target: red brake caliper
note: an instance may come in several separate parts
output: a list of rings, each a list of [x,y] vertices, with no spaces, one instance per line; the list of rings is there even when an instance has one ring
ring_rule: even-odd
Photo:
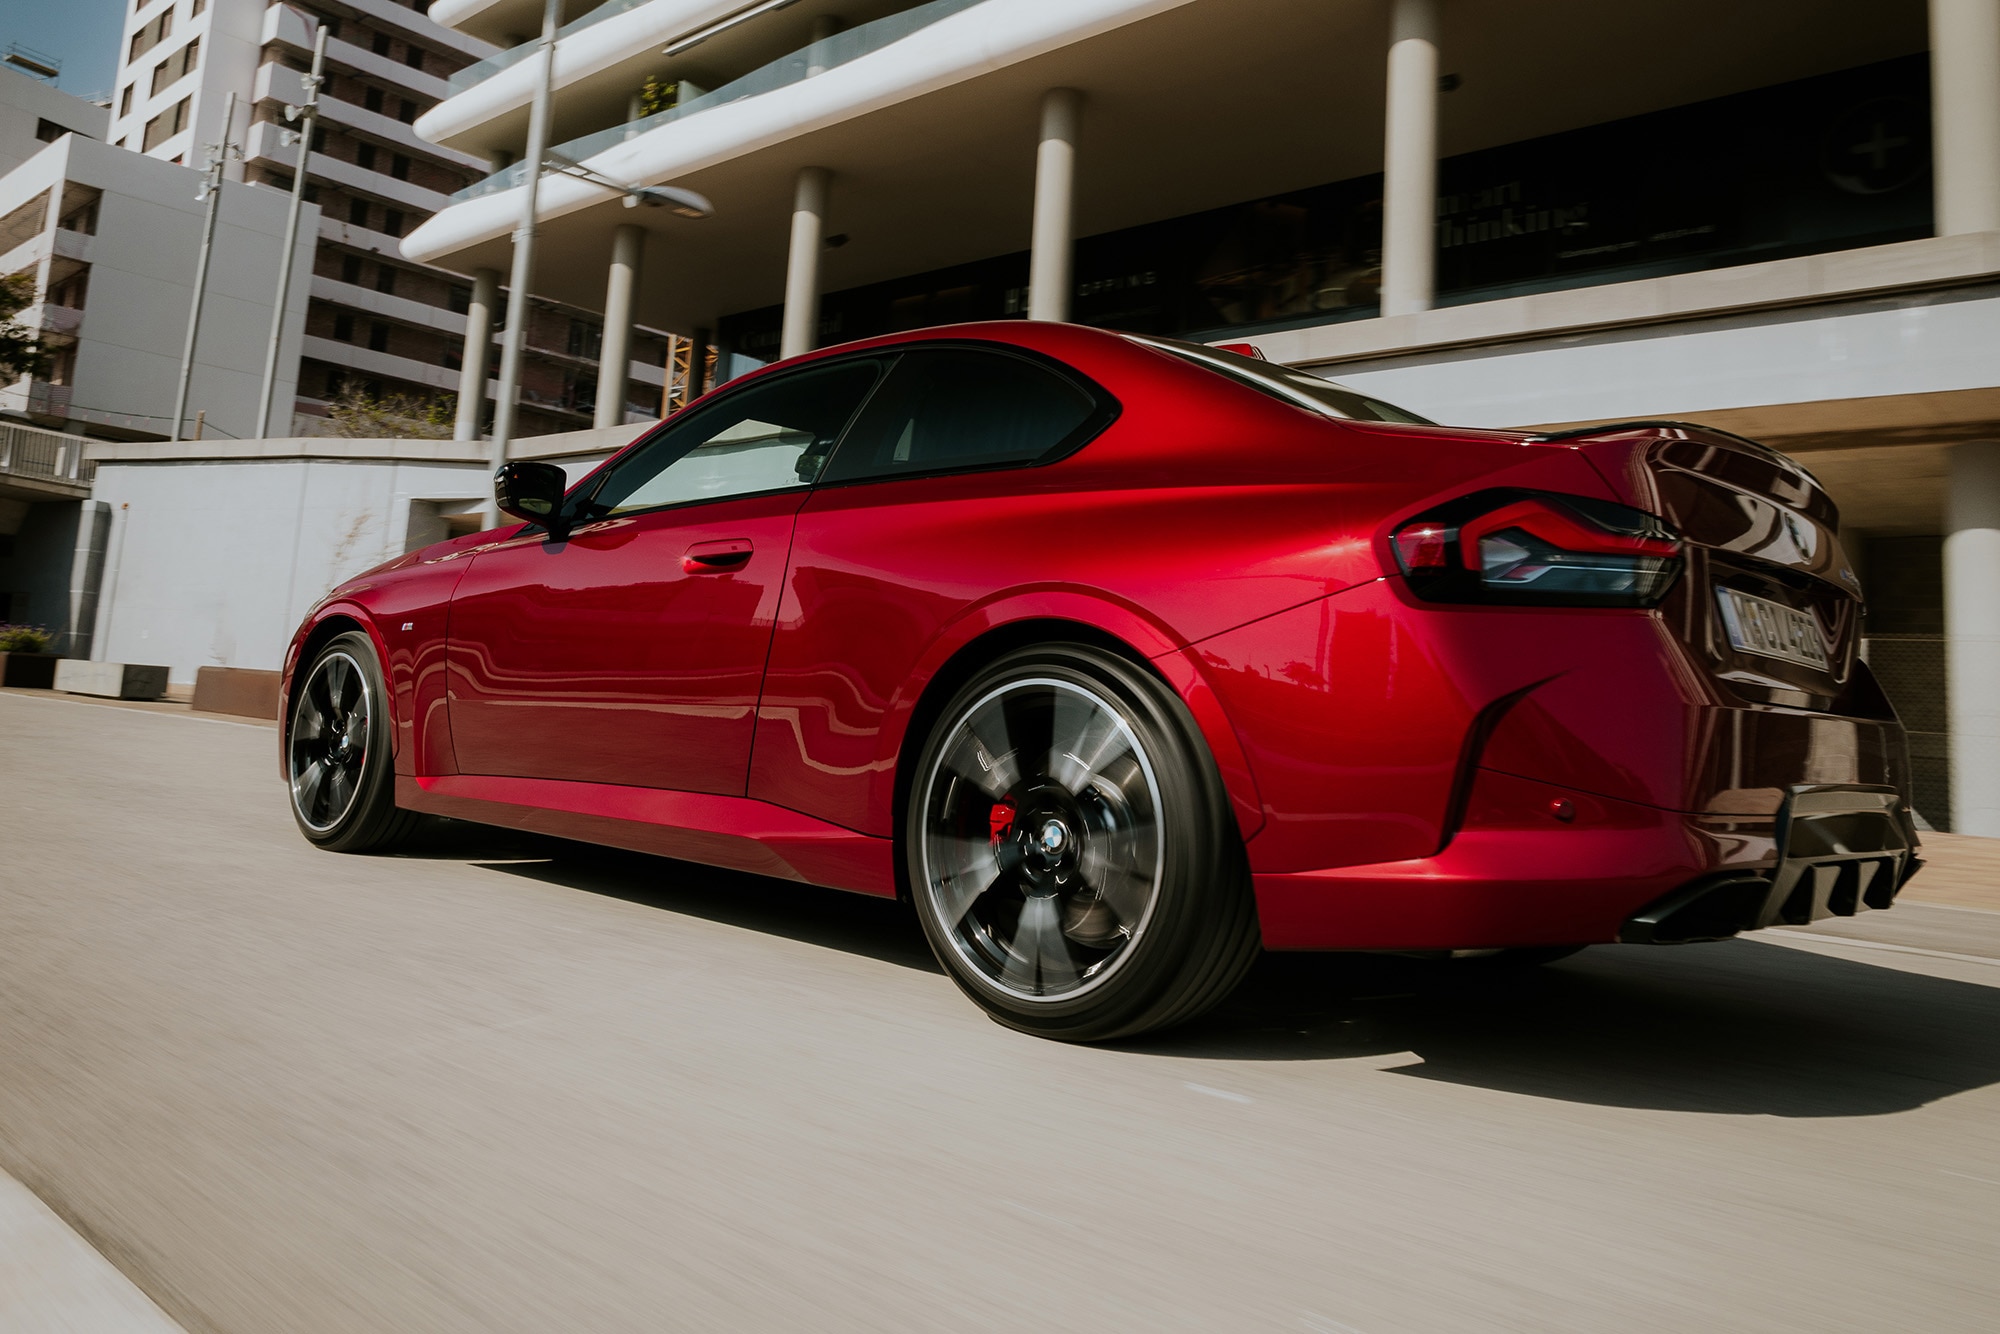
[[[1015,817],[1015,809],[1010,803],[1003,801],[993,804],[989,814],[989,826],[991,842],[996,845],[1012,831]]]

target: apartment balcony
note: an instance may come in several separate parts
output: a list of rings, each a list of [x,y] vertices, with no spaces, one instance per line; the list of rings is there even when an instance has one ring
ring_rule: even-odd
[[[371,77],[406,88],[435,100],[441,100],[449,95],[449,85],[445,79],[423,72],[338,38],[329,38],[326,47],[326,61],[334,68]],[[310,58],[317,25],[299,11],[284,4],[273,4],[265,12],[261,43],[266,49],[278,44],[289,48],[299,57]]]
[[[501,46],[511,46],[539,30],[543,8],[538,0],[435,0],[428,10],[433,22]],[[564,0],[560,16],[562,22],[567,23],[599,6],[605,0]],[[742,0],[735,0],[733,7],[740,7]]]
[[[83,310],[75,308],[43,302],[25,308],[16,318],[16,322],[38,331],[42,335],[56,337],[74,337],[79,331],[83,318]]]
[[[373,316],[411,326],[430,330],[456,338],[464,337],[466,316],[451,310],[319,275],[312,278],[311,294],[313,298]]]
[[[421,213],[433,213],[449,204],[449,197],[397,179],[385,173],[363,168],[327,155],[317,153],[312,155],[308,176]],[[260,122],[252,126],[245,143],[245,160],[296,173],[300,146],[282,143],[283,125],[273,122]]]
[[[85,459],[83,437],[12,424],[0,424],[0,492],[16,493],[16,498],[82,499],[89,496],[96,467],[94,460]],[[67,416],[67,387],[25,380],[0,391],[0,406],[13,407],[17,399],[22,406],[15,409],[47,416]],[[49,413],[50,391],[60,391],[63,411]],[[42,410],[28,406],[39,398]]]
[[[322,214],[319,227],[319,238],[348,248],[372,252],[385,257],[403,259],[400,239],[383,232],[363,227]]]
[[[448,368],[315,335],[305,335],[300,356],[363,374],[397,380],[445,391],[457,391],[460,372]]]
[[[452,28],[441,26],[427,18],[423,11],[411,9],[392,0],[342,0],[343,6],[370,21],[416,38],[420,43],[455,51],[475,61],[495,53],[493,44]]]
[[[668,84],[688,77],[705,86],[785,57],[803,42],[817,19],[836,17],[849,28],[914,8],[913,0],[794,0],[781,6],[732,4],[726,0],[609,0],[565,25],[559,32],[555,66],[554,132],[561,139],[627,119],[630,98],[650,76]],[[424,137],[482,153],[517,147],[525,135],[527,110],[535,86],[537,42],[527,42],[457,72],[449,81],[452,96],[419,119],[419,131]]]
[[[442,162],[457,168],[485,173],[490,166],[486,159],[438,145],[418,137],[410,125],[346,101],[324,95],[318,100],[321,118],[416,156]],[[273,100],[288,104],[297,104],[304,99],[303,75],[274,59],[260,65],[253,86],[253,101]]]
[[[89,263],[93,249],[93,237],[80,233],[59,229],[52,231],[42,231],[0,256],[0,276],[12,275],[37,266],[45,259],[66,259]]]

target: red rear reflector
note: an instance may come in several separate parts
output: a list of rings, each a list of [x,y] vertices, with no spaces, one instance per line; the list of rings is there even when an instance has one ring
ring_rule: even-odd
[[[1404,527],[1393,536],[1399,558],[1405,570],[1446,568],[1454,530],[1442,523],[1420,522]]]

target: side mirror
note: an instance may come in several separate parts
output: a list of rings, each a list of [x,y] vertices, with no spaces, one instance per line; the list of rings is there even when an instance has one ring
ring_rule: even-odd
[[[535,460],[517,460],[505,464],[495,473],[495,490],[498,507],[505,513],[533,524],[543,525],[558,537],[563,500],[568,486],[566,473],[557,465]]]

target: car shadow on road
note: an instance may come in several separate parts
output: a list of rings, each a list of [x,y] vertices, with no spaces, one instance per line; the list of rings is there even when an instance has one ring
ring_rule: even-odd
[[[1665,1110],[1808,1117],[1887,1114],[2000,1082],[2000,989],[1930,977],[1749,940],[1674,948],[1602,946],[1546,968],[1483,960],[1431,961],[1379,955],[1264,955],[1237,991],[1210,1015],[1181,1029],[1119,1045],[1123,1050],[1218,1061],[1308,1061],[1410,1055],[1392,1074],[1575,1102]],[[463,860],[500,872],[935,973],[940,971],[909,908],[892,901],[534,835],[462,825],[443,827],[411,852]]]
[[[1321,1060],[1412,1053],[1393,1074],[1575,1102],[1666,1110],[1803,1117],[1885,1115],[2000,1081],[2000,988],[1950,981],[1747,940],[1678,948],[1602,947],[1546,968],[1521,967],[1477,960],[1429,962],[1380,956],[1266,955],[1236,994],[1202,1021],[1142,1044],[1152,1053],[1222,1060]]]
[[[494,844],[478,844],[476,835],[465,835],[474,841],[463,850],[484,848],[465,858],[492,870],[841,951],[932,973],[940,971],[913,913],[902,903],[869,895],[849,893],[637,853],[531,835],[508,835],[507,851],[521,854],[518,860],[495,860]]]

